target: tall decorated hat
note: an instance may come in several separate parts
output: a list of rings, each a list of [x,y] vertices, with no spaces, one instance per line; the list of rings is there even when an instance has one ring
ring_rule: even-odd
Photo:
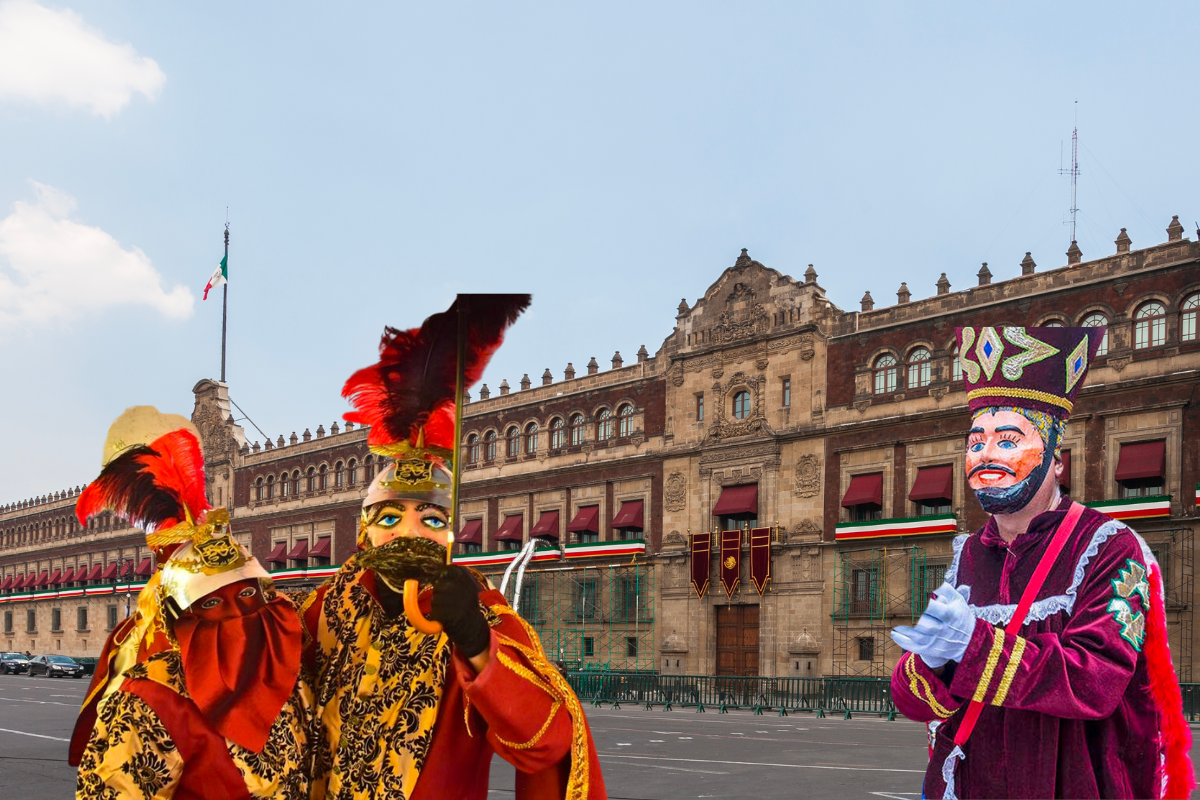
[[[1065,421],[1071,415],[1076,397],[1105,333],[1105,327],[1070,328],[1066,327],[986,327],[957,327],[958,350],[970,411],[973,417],[980,409],[1003,406],[1036,410]]]
[[[433,503],[453,512],[456,497],[458,440],[462,437],[459,420],[464,392],[481,379],[484,369],[503,340],[505,331],[530,304],[529,294],[461,294],[447,311],[432,315],[418,328],[402,330],[386,326],[380,345],[380,361],[356,372],[347,380],[342,392],[355,408],[343,416],[348,421],[370,426],[367,443],[371,451],[393,461],[372,480],[363,509],[387,500],[412,499]]]

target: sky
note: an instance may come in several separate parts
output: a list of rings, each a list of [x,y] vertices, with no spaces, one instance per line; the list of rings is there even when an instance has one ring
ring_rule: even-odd
[[[811,262],[832,302],[851,311],[869,289],[878,307],[892,304],[902,279],[917,298],[933,295],[942,271],[956,290],[973,285],[984,260],[998,281],[1016,275],[1026,250],[1043,269],[1066,264],[1071,182],[1058,171],[1069,164],[1072,128],[1079,127],[1078,241],[1086,259],[1112,254],[1122,226],[1138,248],[1161,242],[1173,214],[1193,238],[1200,213],[1194,6],[1111,3],[893,4],[644,2],[570,3],[164,3],[0,0],[0,428],[0,505],[82,484],[96,477],[107,426],[129,405],[190,415],[195,382],[220,375],[221,291],[200,299],[230,229],[227,376],[233,400],[272,438],[330,424],[348,409],[339,388],[352,371],[373,362],[383,325],[413,327],[462,292],[531,292],[535,299],[484,376],[490,387],[584,366],[593,355],[606,370],[615,350],[629,362],[643,343],[653,355],[671,332],[680,298],[693,304],[744,249],[768,266],[799,278]]]

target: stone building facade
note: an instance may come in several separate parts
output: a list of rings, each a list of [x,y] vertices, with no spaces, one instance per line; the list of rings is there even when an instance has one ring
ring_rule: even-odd
[[[1123,232],[1114,255],[1085,262],[1074,245],[1063,267],[1039,271],[1028,254],[1017,277],[994,282],[986,264],[975,287],[953,293],[943,274],[930,298],[915,300],[903,284],[893,305],[876,309],[868,292],[859,311],[844,311],[828,299],[812,266],[796,279],[741,254],[692,305],[681,301],[671,330],[657,351],[564,370],[478,392],[464,410],[463,490],[455,557],[488,573],[498,583],[524,543],[538,539],[516,600],[554,654],[566,662],[687,674],[886,675],[897,656],[886,630],[919,614],[950,558],[952,537],[978,528],[986,518],[964,481],[962,461],[969,419],[954,349],[957,325],[1108,325],[1107,349],[1094,364],[1067,432],[1071,497],[1104,508],[1141,531],[1166,566],[1172,645],[1180,675],[1190,679],[1194,628],[1193,540],[1200,469],[1197,392],[1200,381],[1200,245],[1185,238],[1176,219],[1165,243],[1134,251]],[[253,445],[231,417],[227,386],[206,380],[196,385],[193,419],[201,431],[215,504],[231,504],[235,531],[284,583],[313,586],[354,551],[362,497],[379,464],[366,448],[366,430],[345,424]],[[115,563],[148,568],[143,536],[114,519],[98,519],[84,529],[72,520],[76,489],[0,508],[0,587],[0,610],[5,616],[0,648],[95,655],[111,622],[126,611],[119,575],[102,578]],[[740,586],[730,595],[721,588],[715,536],[707,592],[699,598],[691,586],[692,534],[733,528],[770,530],[771,580],[761,595],[750,583],[748,550],[743,551]],[[1157,455],[1160,475],[1123,480],[1125,459]],[[31,574],[42,584],[29,589],[14,579]],[[55,569],[78,580],[51,585]]]

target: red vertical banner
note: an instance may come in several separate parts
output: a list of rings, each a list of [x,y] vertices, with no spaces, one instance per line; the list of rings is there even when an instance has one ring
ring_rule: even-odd
[[[729,599],[736,590],[740,582],[740,566],[742,539],[743,532],[739,530],[721,531],[720,552],[720,573],[722,587],[725,591]]]
[[[698,598],[702,598],[708,589],[710,581],[710,562],[712,533],[708,532],[693,534],[691,544],[691,584],[696,593]]]
[[[750,575],[752,583],[761,596],[764,592],[768,582],[771,578],[771,528],[755,528],[750,531]]]

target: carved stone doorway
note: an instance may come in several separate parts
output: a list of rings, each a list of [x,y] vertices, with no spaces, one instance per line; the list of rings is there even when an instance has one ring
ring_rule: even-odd
[[[757,676],[759,672],[759,605],[729,605],[716,607],[717,651],[717,675],[734,676]]]

